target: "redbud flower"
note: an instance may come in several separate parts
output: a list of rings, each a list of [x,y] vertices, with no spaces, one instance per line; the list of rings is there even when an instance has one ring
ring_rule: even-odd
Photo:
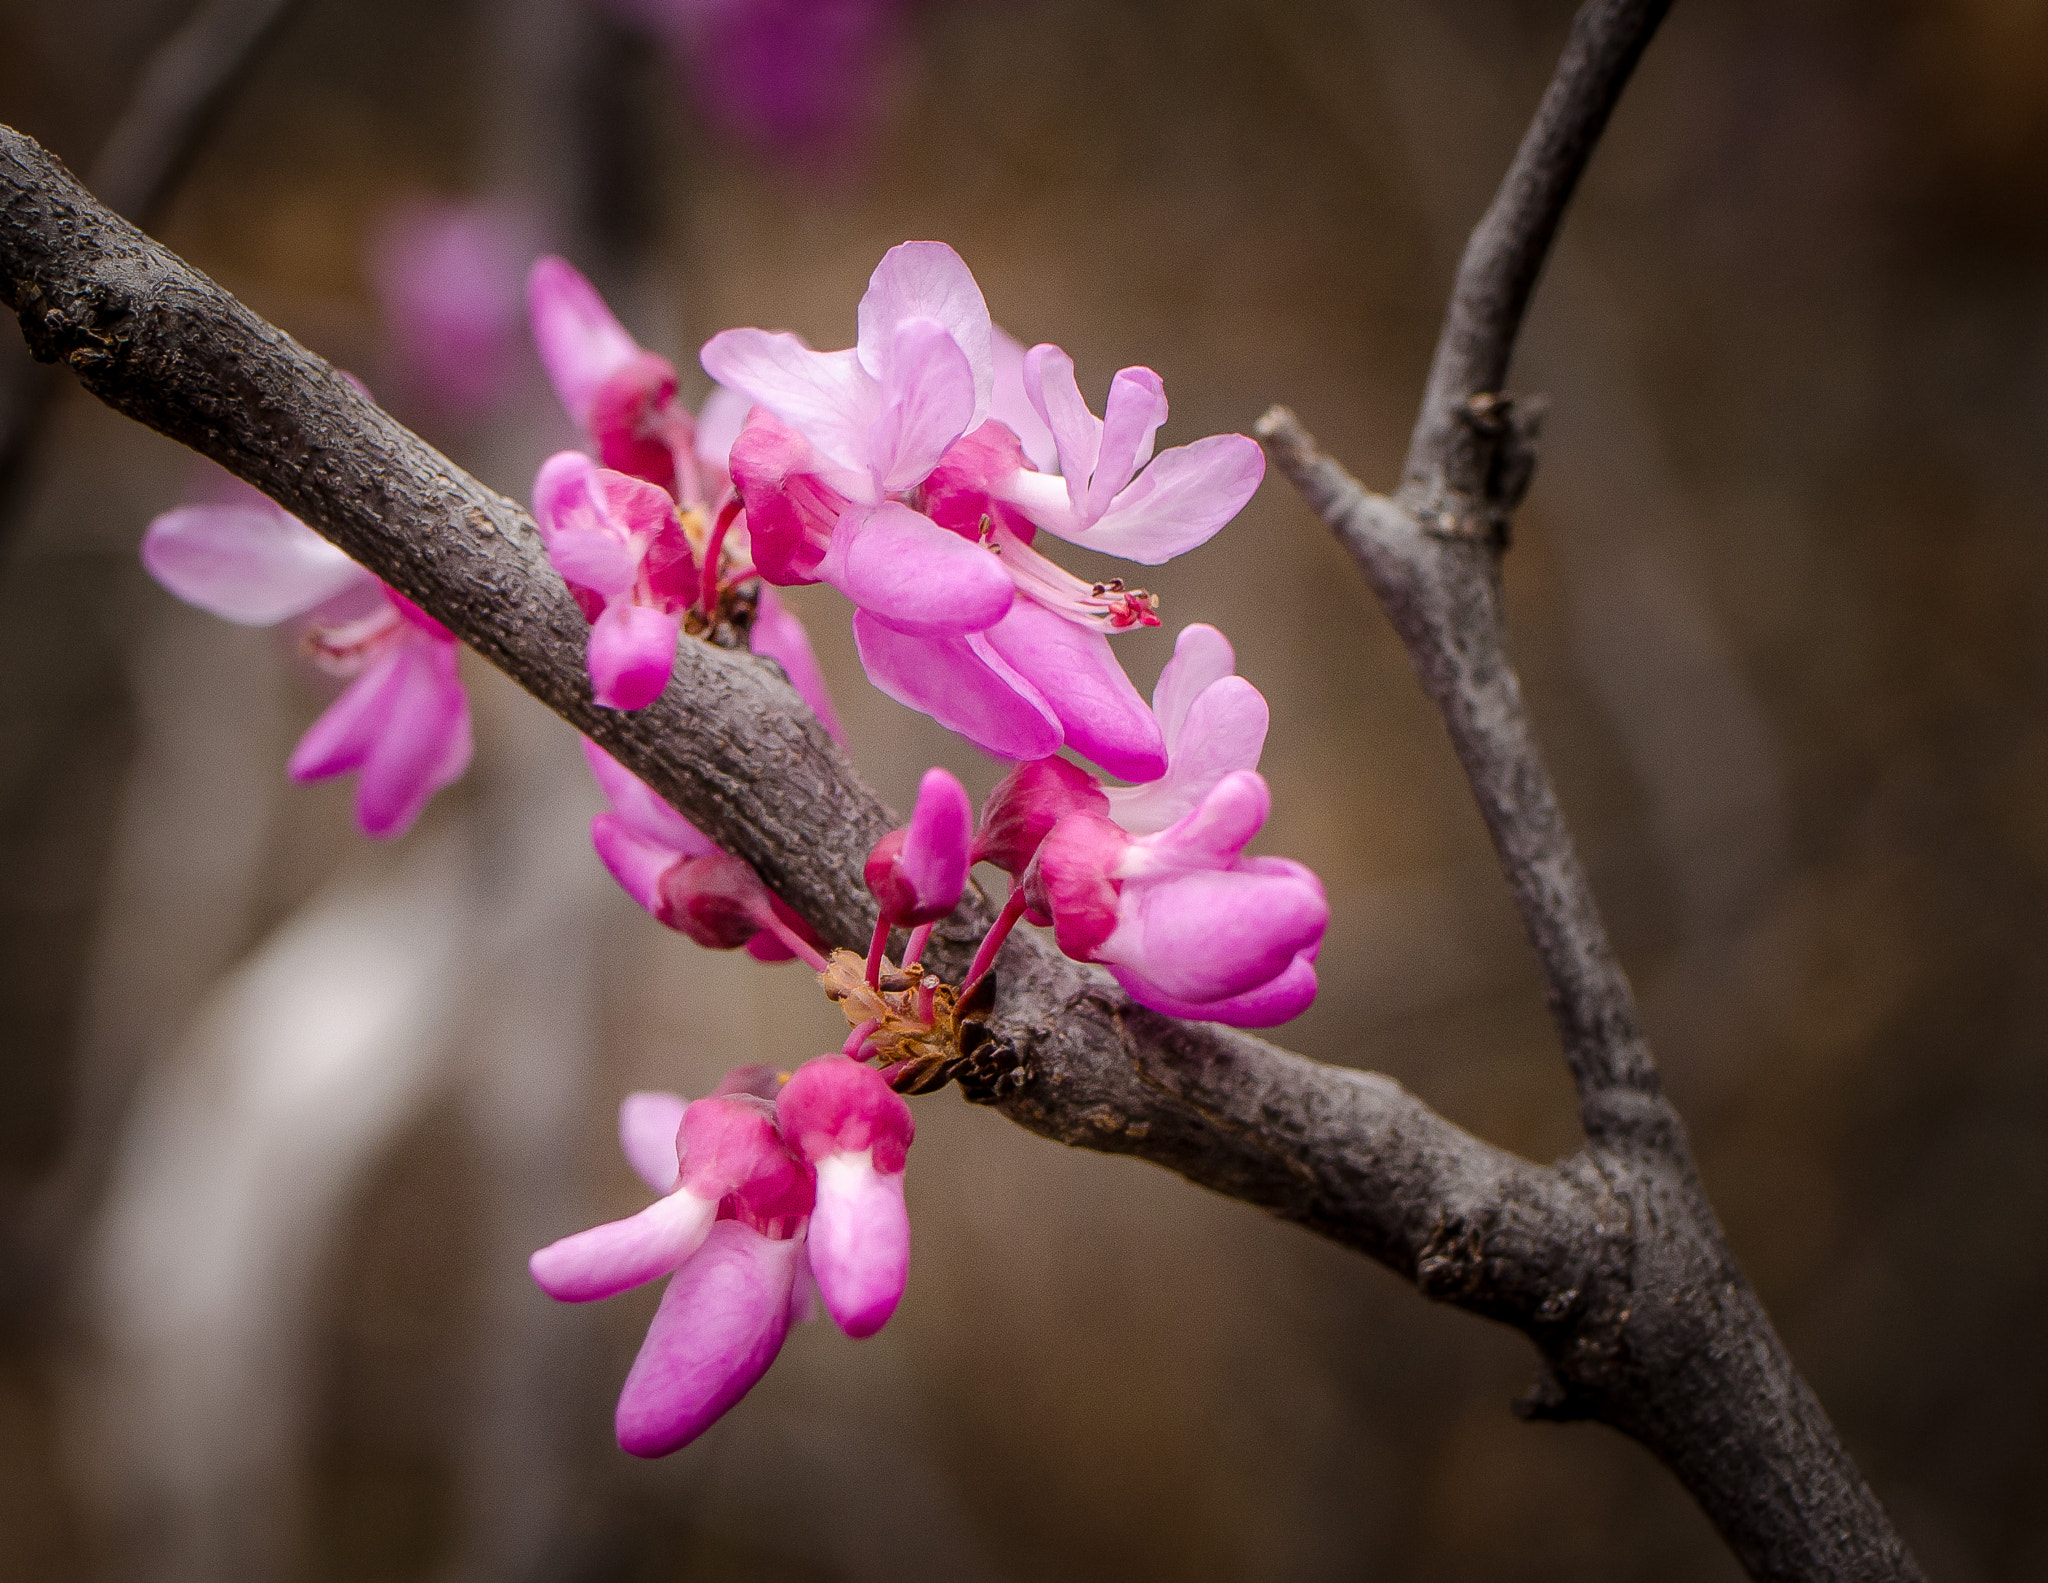
[[[1243,848],[1265,823],[1271,795],[1258,773],[1240,770],[1222,777],[1187,816],[1159,833],[1134,837],[1107,818],[1081,812],[1064,819],[1048,834],[1023,882],[1032,914],[1051,917],[1057,943],[1070,958],[1106,964],[1134,1000],[1170,1015],[1262,1028],[1286,1021],[1307,1007],[1316,993],[1314,962],[1328,918],[1322,885],[1307,867],[1285,859],[1243,856]]]
[[[153,578],[178,598],[240,625],[268,625],[309,613],[316,617],[306,644],[318,664],[355,680],[302,737],[288,763],[290,776],[301,783],[359,770],[355,817],[372,838],[393,838],[408,830],[433,794],[460,776],[472,754],[471,722],[453,634],[259,492],[237,483],[225,503],[189,506],[158,516],[146,530],[140,555]]]
[[[909,826],[886,834],[874,848],[865,866],[865,880],[888,922],[915,926],[936,922],[955,910],[966,882],[974,815],[968,795],[955,777],[939,767],[925,772]]]
[[[808,1260],[826,1310],[846,1334],[859,1339],[879,1331],[894,1312],[907,1283],[910,1230],[903,1192],[903,1172],[915,1129],[910,1110],[876,1070],[840,1055],[825,1055],[802,1065],[782,1089],[775,1106],[783,1136],[814,1167],[816,1198],[808,1234]]]
[[[545,461],[534,485],[534,514],[550,559],[593,624],[586,659],[596,702],[609,708],[639,709],[660,695],[672,671],[682,618],[700,586],[696,563],[670,495],[643,480],[598,466],[581,452],[564,451]]]
[[[783,1143],[770,1105],[749,1095],[715,1095],[684,1107],[672,1096],[636,1095],[621,1109],[621,1140],[631,1160],[651,1182],[674,1176],[664,1196],[640,1214],[562,1239],[534,1254],[530,1266],[537,1284],[561,1301],[600,1299],[674,1272],[617,1403],[616,1428],[622,1449],[646,1457],[664,1455],[688,1443],[743,1397],[774,1360],[787,1333],[813,1193],[810,1169]],[[658,1143],[658,1128],[670,1117],[678,1118],[665,1154]]]

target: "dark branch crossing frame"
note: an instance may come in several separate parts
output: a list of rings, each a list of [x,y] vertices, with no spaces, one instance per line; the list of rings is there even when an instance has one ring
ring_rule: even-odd
[[[1739,1270],[1707,1201],[1533,738],[1507,648],[1500,583],[1509,516],[1530,479],[1538,409],[1501,394],[1516,334],[1549,244],[1613,106],[1670,0],[1589,0],[1577,17],[1552,84],[1461,264],[1399,492],[1366,492],[1277,407],[1258,426],[1270,455],[1356,556],[1446,722],[1534,944],[1581,1105],[1585,1145],[1550,1167],[1522,1160],[1456,1128],[1384,1076],[1322,1066],[1232,1030],[1155,1016],[1027,932],[1003,949],[989,1035],[958,1074],[966,1096],[1057,1142],[1148,1159],[1369,1255],[1441,1300],[1522,1329],[1543,1359],[1525,1416],[1602,1421],[1639,1440],[1682,1480],[1753,1577],[1776,1579],[1915,1579],[1922,1577]],[[768,883],[834,944],[862,950],[876,919],[860,873],[869,848],[895,821],[769,661],[687,641],[663,697],[630,716],[593,705],[583,661],[587,624],[548,564],[527,513],[464,473],[356,392],[335,370],[101,205],[33,140],[0,127],[0,287],[39,360],[64,362],[106,404],[218,461],[318,529],[625,764]],[[925,954],[956,982],[994,910],[973,891]]]

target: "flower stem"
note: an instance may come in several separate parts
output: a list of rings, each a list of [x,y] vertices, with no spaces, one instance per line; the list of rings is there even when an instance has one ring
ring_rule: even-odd
[[[871,1018],[861,1023],[852,1029],[843,1047],[842,1054],[857,1060],[861,1058],[862,1047],[869,1038],[881,1026],[881,1018]]]
[[[1022,885],[1017,883],[1012,888],[999,915],[978,948],[958,997],[958,1004],[964,1006],[979,983],[988,973],[1000,948],[1026,909]]]
[[[884,951],[891,928],[891,919],[886,912],[879,917],[866,962],[866,982],[870,988],[878,987],[879,976],[884,956]]]
[[[763,926],[773,933],[780,942],[815,971],[822,972],[830,965],[817,949],[780,918],[770,912]]]
[[[921,955],[935,927],[932,922],[918,926],[911,934],[905,951],[904,964],[906,968],[912,963],[921,961]]]
[[[743,506],[737,493],[729,491],[719,508],[705,547],[700,576],[699,597],[707,623],[715,623],[720,591],[718,568],[725,538]]]

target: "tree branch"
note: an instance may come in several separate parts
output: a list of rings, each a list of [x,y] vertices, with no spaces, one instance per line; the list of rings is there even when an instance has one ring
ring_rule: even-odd
[[[1616,958],[1534,737],[1508,648],[1500,574],[1511,514],[1530,482],[1542,405],[1500,393],[1525,307],[1580,174],[1669,0],[1588,0],[1577,15],[1554,77],[1494,201],[1470,239],[1460,266],[1397,496],[1372,494],[1324,454],[1288,409],[1272,408],[1256,428],[1271,457],[1356,557],[1445,723],[1532,941],[1578,1097],[1588,1144],[1572,1161],[1599,1173],[1620,1209],[1623,1311],[1604,1310],[1614,1291],[1598,1293],[1563,1347],[1543,1344],[1549,1371],[1522,1408],[1531,1417],[1600,1419],[1634,1436],[1672,1467],[1754,1577],[1915,1579],[1921,1576],[1734,1261],[1697,1174],[1681,1121],[1664,1097],[1629,984]]]

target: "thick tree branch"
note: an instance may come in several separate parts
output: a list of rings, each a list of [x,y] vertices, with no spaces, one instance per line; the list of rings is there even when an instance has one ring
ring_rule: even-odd
[[[1614,1237],[1627,1267],[1624,1311],[1603,1310],[1612,1292],[1598,1293],[1563,1347],[1545,1346],[1549,1372],[1524,1406],[1530,1416],[1598,1418],[1640,1439],[1680,1477],[1755,1577],[1913,1579],[1921,1576],[1738,1269],[1698,1178],[1681,1121],[1664,1097],[1636,1009],[1534,738],[1508,648],[1500,575],[1510,515],[1530,482],[1541,405],[1501,394],[1521,317],[1568,201],[1629,76],[1669,0],[1589,0],[1579,12],[1552,82],[1496,196],[1465,250],[1409,450],[1403,487],[1392,498],[1369,492],[1319,449],[1290,411],[1274,407],[1257,427],[1270,456],[1356,557],[1448,728],[1530,936],[1578,1095],[1588,1145],[1575,1160],[1601,1174],[1625,1218]]]

